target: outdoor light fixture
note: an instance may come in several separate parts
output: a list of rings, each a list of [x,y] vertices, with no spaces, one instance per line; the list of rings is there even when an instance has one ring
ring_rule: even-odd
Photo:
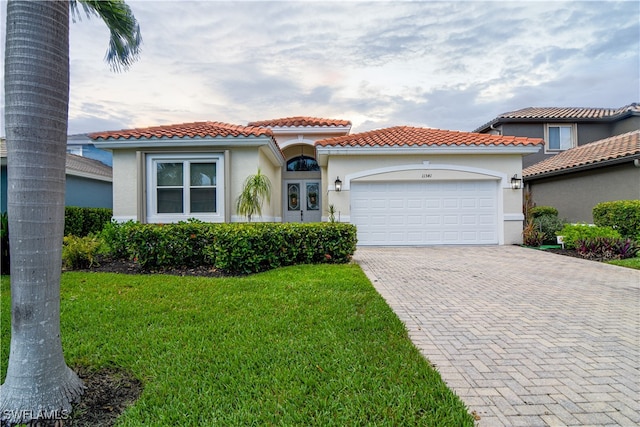
[[[517,177],[517,174],[513,174],[515,175],[511,178],[511,188],[515,190],[520,189],[521,189],[522,179]]]
[[[342,182],[338,176],[336,180],[335,181],[335,190],[336,192],[340,192],[342,188]]]

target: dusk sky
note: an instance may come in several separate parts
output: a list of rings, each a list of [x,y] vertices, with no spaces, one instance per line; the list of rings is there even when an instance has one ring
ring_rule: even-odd
[[[292,116],[308,116],[352,120],[354,132],[396,125],[405,125],[471,131],[504,112],[530,107],[620,107],[640,100],[640,1],[604,2],[582,1],[564,2],[504,2],[448,1],[382,2],[332,1],[313,2],[237,1],[128,1],[141,26],[143,42],[140,60],[124,73],[113,73],[104,60],[109,32],[98,17],[85,17],[71,24],[71,90],[69,120],[69,134],[209,120],[236,124]],[[5,0],[0,3],[4,51]],[[4,95],[1,113],[4,133]]]

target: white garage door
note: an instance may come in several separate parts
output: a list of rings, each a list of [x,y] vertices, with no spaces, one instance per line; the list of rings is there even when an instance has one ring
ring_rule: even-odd
[[[443,181],[439,182],[427,182],[351,183],[351,222],[358,227],[358,245],[426,245],[449,244],[498,244],[497,221],[497,197],[498,185],[496,181]]]

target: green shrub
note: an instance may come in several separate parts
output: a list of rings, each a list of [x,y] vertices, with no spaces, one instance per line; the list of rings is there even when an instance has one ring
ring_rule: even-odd
[[[554,215],[544,215],[536,217],[532,220],[535,226],[543,235],[543,243],[552,244],[556,243],[556,233],[561,230],[564,226],[566,222]]]
[[[63,237],[62,259],[64,267],[68,269],[73,270],[88,268],[94,265],[96,256],[102,244],[101,239],[93,235],[81,237],[70,235]]]
[[[610,227],[605,227],[593,226],[586,224],[567,224],[556,234],[564,237],[563,241],[566,248],[571,249],[576,249],[576,241],[594,238],[601,238],[605,237],[610,238],[620,238],[621,236],[619,232]]]
[[[64,235],[72,235],[82,237],[92,234],[96,234],[100,233],[104,226],[110,222],[112,217],[112,209],[104,208],[99,208],[77,207],[69,206],[65,208],[65,224]]]
[[[625,239],[621,238],[599,237],[595,238],[580,239],[575,242],[577,252],[586,258],[606,261],[614,259],[622,259],[633,258],[638,254],[640,247],[635,241],[629,238]]]
[[[529,214],[530,218],[538,218],[544,216],[553,216],[558,217],[558,211],[555,207],[549,206],[536,206],[529,209]]]
[[[595,224],[599,226],[605,226],[613,228],[619,231],[622,236],[640,240],[640,200],[619,200],[621,201],[603,202],[598,204],[593,208],[592,213]]]
[[[227,272],[247,274],[289,265],[312,263],[346,263],[351,259],[356,247],[356,230],[354,225],[339,223],[294,224],[258,223],[213,224],[190,221],[176,224],[146,224],[128,223],[120,224],[113,222],[106,226],[102,234],[114,257],[133,259],[144,269],[153,270],[171,267],[192,266],[210,266]]]

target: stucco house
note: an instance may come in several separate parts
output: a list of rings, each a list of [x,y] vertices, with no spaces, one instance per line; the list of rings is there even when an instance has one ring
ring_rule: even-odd
[[[523,169],[524,185],[531,193],[536,204],[557,207],[560,217],[572,222],[593,223],[592,211],[594,206],[600,202],[620,200],[640,199],[640,129],[607,138],[570,149],[548,159]]]
[[[622,134],[633,130],[640,129],[640,105],[634,103],[618,108],[530,107],[502,114],[474,130],[473,132],[541,138],[545,140],[544,149],[532,154],[523,157],[523,167],[525,168],[567,150],[609,137]]]
[[[72,154],[67,154],[66,163],[66,175],[65,206],[111,208],[113,199],[112,190],[112,168],[97,160]],[[6,142],[3,138],[0,142],[0,212],[7,212],[7,153]]]
[[[235,203],[246,177],[260,170],[270,178],[274,189],[271,200],[257,220],[281,222],[315,222],[328,220],[329,205],[334,206],[336,220],[357,225],[359,245],[505,244],[522,243],[522,192],[519,184],[522,173],[522,156],[536,152],[543,147],[543,139],[460,132],[402,126],[352,134],[350,121],[307,117],[293,117],[249,123],[245,126],[214,122],[203,122],[94,133],[90,135],[96,147],[113,151],[113,200],[114,218],[119,221],[172,222],[194,218],[214,222],[246,221],[235,212]]]

